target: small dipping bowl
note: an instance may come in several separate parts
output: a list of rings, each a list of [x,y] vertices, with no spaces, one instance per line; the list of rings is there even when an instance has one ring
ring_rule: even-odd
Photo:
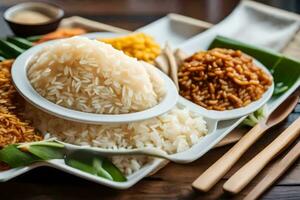
[[[14,34],[20,36],[27,36],[40,35],[48,33],[56,30],[58,26],[64,15],[64,10],[59,7],[55,5],[46,3],[38,2],[27,2],[25,3],[21,3],[16,5],[9,8],[5,11],[3,16],[5,20],[9,25]],[[50,19],[41,21],[34,23],[35,22],[22,21],[14,19],[19,13],[19,15],[23,12],[27,12],[27,17],[30,13],[40,15]],[[36,19],[36,16],[31,16]]]

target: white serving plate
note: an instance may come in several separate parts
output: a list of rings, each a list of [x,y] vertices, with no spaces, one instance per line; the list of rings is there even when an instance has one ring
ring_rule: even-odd
[[[56,42],[58,41],[52,41],[32,48],[17,58],[12,69],[12,77],[17,89],[26,100],[43,111],[64,119],[86,123],[126,123],[132,121],[144,120],[159,115],[166,112],[176,104],[178,97],[170,94],[177,94],[174,84],[170,84],[168,88],[172,88],[169,93],[169,101],[164,101],[159,105],[145,111],[130,114],[114,115],[104,115],[99,122],[99,115],[95,114],[80,112],[68,109],[57,105],[45,99],[36,92],[32,87],[27,78],[26,71],[26,63],[29,63],[32,56],[50,43]],[[93,151],[106,156],[116,155],[136,155],[141,154],[155,156],[167,159],[174,162],[183,163],[191,162],[197,159],[203,155],[202,151],[204,145],[207,146],[206,142],[208,137],[204,137],[202,140],[188,150],[183,152],[170,155],[163,151],[154,148],[132,149],[122,149],[118,150],[112,149],[106,149],[95,147],[72,145],[74,144],[63,143],[68,150],[84,150]],[[179,104],[184,107],[188,107],[192,111],[200,115],[204,116],[208,127],[208,135],[213,135],[217,127],[218,121],[238,118],[250,114],[264,105],[270,98],[274,89],[274,85],[273,83],[260,99],[244,107],[227,111],[220,111],[208,110],[182,97],[179,100]],[[98,33],[91,33],[84,36],[91,38],[111,37],[120,36],[120,34]],[[271,76],[269,72],[262,64],[257,61],[254,62]],[[159,69],[158,72],[162,74],[162,77],[166,77]],[[27,80],[25,85],[23,79]],[[201,50],[200,46],[197,51]],[[148,115],[151,111],[152,115]],[[167,80],[164,81],[168,83]],[[110,119],[106,121],[105,119]],[[112,121],[113,119],[117,121]]]
[[[30,170],[40,166],[45,165],[56,168],[79,177],[114,188],[121,189],[125,189],[131,187],[140,180],[152,173],[153,171],[157,171],[161,166],[165,164],[165,160],[156,158],[152,162],[145,166],[135,173],[128,177],[128,181],[123,183],[119,183],[111,181],[108,181],[102,178],[94,176],[92,177],[86,173],[69,167],[63,164],[62,160],[52,160],[42,164],[38,163],[30,166],[8,170],[0,173],[0,181],[5,181],[15,177]],[[224,121],[219,123],[217,129],[214,134],[206,136],[206,141],[203,143],[204,147],[200,153],[202,155],[209,150],[220,141],[237,126],[242,122],[245,117],[242,118]],[[221,23],[214,27],[219,27],[225,20],[228,27],[222,26],[222,30],[227,31],[232,28],[232,31],[237,31],[236,26],[234,26],[235,20],[230,20],[230,16],[235,16],[235,19],[238,19],[240,15],[244,15],[247,9],[254,9],[253,2],[243,1],[238,8],[227,18]],[[186,45],[180,45],[181,49],[190,54],[197,50],[199,44],[207,44],[206,37],[212,33],[209,30],[199,35],[198,40],[190,40],[186,42]],[[268,108],[268,112],[272,112],[275,109],[291,94],[300,86],[300,79],[298,82],[294,85],[278,99],[271,98],[267,103]],[[263,44],[257,41],[257,37],[247,39],[249,44],[250,43],[269,47],[269,44],[278,45],[275,47],[282,46],[281,39],[290,40],[292,35],[288,34],[276,40],[269,41],[271,39],[265,38],[268,44]],[[154,30],[148,29],[150,34],[160,30],[164,31],[168,29],[168,23],[163,22],[161,23],[153,23],[153,25],[159,26]],[[269,21],[272,17],[267,19],[269,20],[261,21],[273,28],[279,28],[278,32],[284,30]],[[229,33],[225,36],[237,38],[246,38],[242,31],[238,34],[233,35]],[[178,39],[178,35],[172,35],[172,31],[168,31],[167,38],[172,40],[173,36]],[[265,9],[257,9],[261,13],[259,13],[262,17],[265,13],[270,14]],[[273,35],[277,35],[275,30],[271,32],[268,30],[264,30],[268,32],[269,36]],[[175,39],[172,47],[176,47],[176,42],[180,40]],[[288,18],[284,16],[277,16],[277,19]],[[243,19],[238,24],[240,25],[245,24]],[[247,24],[248,28],[252,27],[253,23],[251,24]],[[280,48],[274,48],[275,52]],[[208,48],[203,45],[203,49]],[[189,45],[191,49],[186,49]],[[300,19],[295,21],[299,23]]]
[[[54,40],[33,47],[28,50],[20,55],[14,62],[11,70],[13,83],[18,91],[28,102],[42,110],[48,113],[56,116],[62,118],[73,121],[84,123],[94,124],[117,123],[127,123],[131,122],[144,120],[158,116],[170,110],[176,104],[178,97],[178,93],[175,85],[171,79],[165,74],[157,68],[154,68],[163,80],[166,88],[166,93],[163,99],[156,105],[146,110],[132,113],[124,114],[102,114],[90,113],[78,111],[61,106],[54,103],[41,96],[32,86],[28,79],[27,74],[28,67],[33,57],[40,51],[49,45],[59,42],[61,40]],[[103,33],[96,34],[85,36],[90,38],[99,37],[103,37]],[[104,37],[108,35],[107,32]]]
[[[37,167],[42,166],[46,166],[53,167],[58,169],[92,181],[98,183],[111,187],[119,189],[125,189],[130,187],[146,176],[153,171],[157,169],[160,165],[164,163],[164,159],[154,158],[153,161],[144,166],[139,170],[128,177],[128,181],[124,182],[116,182],[105,179],[100,177],[94,176],[68,166],[64,164],[63,160],[51,160],[46,162],[34,164],[34,165],[23,168],[9,170],[0,175],[0,180],[4,181],[26,172]],[[242,122],[245,117],[234,120],[223,121],[218,123],[218,127],[216,128],[218,120],[214,120],[208,121],[208,126],[211,132],[206,136],[197,144],[187,151],[174,156],[173,160],[177,162],[185,163],[190,162],[202,156],[221,140],[232,130],[238,125]],[[78,146],[67,144],[65,146],[71,150],[79,148]],[[102,34],[93,34],[97,37]],[[180,102],[184,105],[191,106],[182,102]],[[94,152],[97,148],[91,148]],[[186,157],[186,160],[181,158]]]

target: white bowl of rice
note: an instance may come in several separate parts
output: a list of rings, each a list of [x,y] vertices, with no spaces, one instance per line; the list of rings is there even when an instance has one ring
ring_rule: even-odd
[[[158,116],[170,110],[176,104],[178,97],[178,93],[175,86],[169,77],[153,66],[149,64],[130,57],[120,51],[115,49],[110,45],[84,37],[74,37],[49,42],[38,45],[30,49],[17,58],[12,67],[12,78],[15,85],[20,94],[30,103],[48,113],[68,120],[92,124],[115,123],[125,123],[143,120]]]

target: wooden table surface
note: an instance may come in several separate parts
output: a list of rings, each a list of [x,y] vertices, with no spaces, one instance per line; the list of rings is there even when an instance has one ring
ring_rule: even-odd
[[[36,169],[5,183],[0,183],[0,199],[20,199],[24,200],[31,199],[35,200],[70,199],[163,199],[242,199],[253,186],[263,177],[266,172],[270,170],[270,165],[265,168],[255,180],[238,195],[232,196],[223,193],[222,189],[222,185],[236,170],[260,151],[281,132],[300,115],[300,102],[294,112],[290,115],[286,121],[268,131],[268,133],[255,144],[213,190],[208,193],[201,193],[193,190],[191,184],[195,179],[199,175],[229,149],[230,145],[212,150],[201,158],[194,162],[186,165],[175,164],[171,163],[154,175],[146,178],[131,188],[123,191],[111,189],[76,177],[60,171],[50,168],[44,167]],[[149,0],[145,1],[131,0],[104,0],[100,1],[94,0],[64,0],[54,0],[50,2],[56,3],[64,7],[67,13],[67,16],[78,15],[131,30],[133,30],[159,18],[170,12],[174,12],[183,14],[213,23],[217,23],[227,15],[228,15],[238,2],[238,0],[216,0],[205,0],[201,1],[195,0]],[[300,199],[300,161],[298,161],[274,186],[263,195],[262,199]],[[262,1],[272,5],[285,8],[294,11],[299,11],[300,6],[294,0],[284,1],[277,0],[275,1]],[[3,12],[8,6],[24,0],[1,0],[0,5],[0,12]],[[0,18],[0,36],[4,36],[11,33],[5,23]],[[273,163],[278,161],[285,153],[284,151]]]

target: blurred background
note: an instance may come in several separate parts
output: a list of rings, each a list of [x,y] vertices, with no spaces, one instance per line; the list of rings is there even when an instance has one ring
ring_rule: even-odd
[[[238,0],[43,0],[43,2],[48,2],[56,4],[64,8],[66,12],[66,16],[78,15],[105,23],[131,30],[135,30],[137,28],[145,25],[171,12],[177,13],[203,20],[213,23],[217,23],[229,14],[240,1]],[[300,0],[258,0],[259,2],[291,11],[299,13],[300,11]],[[0,12],[2,13],[10,6],[22,2],[27,2],[24,0],[0,0]],[[7,34],[8,29],[2,18],[0,21],[0,35],[4,35]]]

